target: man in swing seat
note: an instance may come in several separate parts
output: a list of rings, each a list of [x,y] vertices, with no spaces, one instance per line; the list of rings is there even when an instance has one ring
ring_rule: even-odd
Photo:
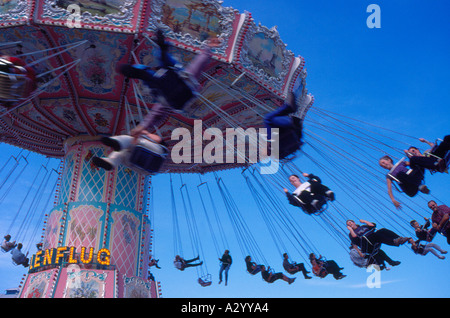
[[[307,275],[307,274],[311,272],[307,271],[303,263],[289,262],[289,257],[287,253],[283,253],[283,267],[286,271],[287,272],[292,275],[297,273],[301,271],[305,279],[310,279],[313,278]]]
[[[95,165],[108,171],[117,168],[119,164],[123,164],[135,170],[140,173],[147,174],[157,173],[166,159],[168,152],[161,137],[144,130],[138,138],[127,135],[122,135],[110,137],[102,137],[100,142],[114,149],[107,157],[93,157],[92,160]]]
[[[11,252],[12,256],[12,261],[17,265],[23,265],[25,268],[29,266],[29,260],[28,256],[27,258],[28,252],[26,256],[21,250],[23,246],[22,247],[22,243],[19,243],[15,249]]]
[[[393,181],[397,182],[403,192],[410,197],[414,197],[419,191],[423,193],[428,194],[430,191],[424,183],[424,170],[421,166],[414,165],[402,159],[394,165],[393,159],[389,156],[385,155],[379,159],[379,165],[390,172],[386,175],[386,179],[388,194],[395,207],[399,209],[401,205],[395,198],[393,194],[392,187]]]
[[[264,281],[269,282],[267,283],[272,283],[275,281],[280,279],[284,281],[288,282],[288,284],[292,284],[295,281],[296,277],[290,278],[280,272],[276,273],[273,273],[267,270],[266,269],[265,265],[262,265],[261,268],[261,275]]]
[[[428,201],[428,206],[433,212],[431,218],[433,228],[438,232],[445,236],[449,245],[450,245],[450,207],[444,204],[439,205],[433,200]]]
[[[297,189],[291,194],[287,189],[283,189],[286,194],[290,204],[301,208],[308,214],[313,214],[320,211],[326,203],[328,201],[334,201],[335,197],[334,192],[329,188],[321,183],[321,179],[313,174],[303,173],[304,177],[308,178],[308,181],[302,183],[297,175],[291,175],[289,178],[290,183]]]
[[[430,142],[423,138],[419,138],[419,141],[423,142],[429,145],[431,148],[422,154],[418,148],[412,146],[407,150],[404,151],[410,159],[413,164],[420,166],[433,172],[440,172],[442,173],[448,171],[448,166],[450,162],[450,135],[446,135],[440,143],[434,143]]]

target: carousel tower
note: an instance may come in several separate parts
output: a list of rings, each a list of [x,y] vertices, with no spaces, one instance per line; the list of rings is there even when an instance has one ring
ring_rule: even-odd
[[[108,172],[95,166],[90,159],[108,155],[111,149],[99,142],[101,136],[126,134],[154,104],[154,98],[142,82],[127,79],[116,71],[117,63],[136,63],[157,66],[157,53],[150,39],[158,28],[163,30],[170,45],[170,53],[184,65],[199,53],[207,37],[220,37],[223,43],[213,51],[213,59],[200,81],[200,98],[179,113],[170,116],[156,129],[170,149],[176,141],[171,141],[171,131],[180,127],[193,130],[195,120],[202,120],[203,128],[216,127],[225,131],[230,122],[218,114],[227,114],[244,129],[263,125],[261,116],[255,116],[255,111],[262,115],[280,106],[299,78],[305,79],[304,59],[287,50],[275,28],[269,29],[254,22],[250,13],[240,13],[234,9],[223,7],[218,0],[133,0],[121,1],[9,0],[0,5],[0,55],[19,56],[37,73],[37,88],[34,94],[5,103],[5,89],[0,97],[0,141],[61,160],[60,175],[53,208],[47,214],[41,251],[36,250],[30,258],[30,266],[19,297],[98,297],[113,298],[160,297],[160,285],[150,273],[152,227],[150,221],[149,199],[151,194],[151,178],[125,166]],[[232,168],[243,164],[235,162],[212,164],[197,161],[174,163],[169,156],[159,173],[201,173]],[[298,115],[303,118],[314,100],[304,88]],[[263,102],[264,108],[257,102],[242,102],[244,95]],[[0,86],[9,85],[4,74],[0,74]],[[233,93],[223,89],[234,85]],[[220,108],[220,112],[213,110],[210,105]]]

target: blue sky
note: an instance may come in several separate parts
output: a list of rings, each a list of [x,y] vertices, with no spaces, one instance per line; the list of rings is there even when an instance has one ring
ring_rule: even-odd
[[[318,128],[322,124],[333,130],[336,124],[327,124],[315,109],[322,110],[336,118],[334,112],[373,125],[367,129],[382,134],[384,142],[396,148],[391,153],[396,157],[402,157],[400,150],[408,144],[422,145],[412,137],[423,137],[431,141],[448,134],[449,100],[450,46],[449,3],[443,0],[424,1],[343,0],[333,1],[325,0],[309,1],[225,0],[223,5],[250,12],[255,20],[268,27],[276,26],[288,49],[305,58],[308,73],[307,88],[315,98],[314,106],[308,115],[304,126],[307,131],[305,153],[293,162],[303,171],[313,172],[321,176],[324,182],[335,190],[338,203],[327,211],[330,217],[338,217],[336,208],[344,207],[349,215],[376,221],[379,227],[386,227],[405,235],[413,235],[407,223],[413,217],[422,222],[419,216],[431,216],[426,207],[427,199],[433,199],[448,204],[450,178],[448,174],[427,175],[426,180],[432,192],[430,196],[420,195],[411,200],[397,193],[396,198],[406,201],[402,212],[391,208],[383,179],[384,171],[376,165],[381,153],[381,147],[371,151],[363,146],[367,167],[375,180],[362,180],[350,163],[353,158],[360,163],[364,158],[346,143],[352,139],[347,132],[345,143]],[[286,208],[320,253],[344,267],[345,279],[337,281],[330,277],[305,280],[299,276],[291,286],[281,280],[269,285],[258,276],[251,276],[245,272],[244,262],[231,225],[225,228],[234,262],[231,268],[228,286],[217,285],[218,265],[218,253],[211,244],[211,234],[206,229],[203,216],[199,216],[197,220],[201,228],[202,245],[205,252],[203,256],[215,284],[205,288],[196,284],[197,274],[195,268],[180,272],[173,267],[174,248],[171,210],[166,205],[170,201],[169,176],[159,175],[153,179],[155,202],[154,226],[155,232],[154,250],[162,268],[153,270],[156,280],[161,281],[163,297],[446,297],[450,296],[449,290],[442,282],[448,281],[449,253],[444,261],[432,255],[417,256],[407,246],[382,248],[392,257],[403,262],[400,266],[381,273],[381,288],[367,288],[366,281],[371,273],[352,265],[345,248],[329,233],[323,219],[307,216],[284,202]],[[269,265],[277,271],[282,271],[281,257],[250,195],[240,170],[233,170],[219,173],[232,193]],[[17,286],[26,270],[12,266],[8,254],[0,254],[0,289]],[[366,24],[367,5],[377,3],[381,9],[381,29],[369,29]],[[17,208],[14,198],[0,204],[4,217],[0,222],[1,229],[7,228]],[[183,179],[192,194],[200,182],[198,176],[184,175]],[[324,160],[321,154],[330,154],[328,148],[319,141],[321,136],[332,149],[339,151],[340,155],[334,155],[333,164]],[[1,163],[19,150],[1,144]],[[294,261],[305,262],[294,247],[289,253]],[[195,256],[191,252],[187,235],[183,246],[186,257]],[[441,235],[433,241],[448,250],[449,246]],[[214,175],[201,176],[214,188]],[[284,200],[278,189],[273,189],[274,197]],[[47,159],[36,157],[32,164],[38,165]],[[224,224],[228,224],[226,211],[221,210]],[[27,179],[21,181],[25,185],[36,171],[30,171]],[[325,165],[324,171],[315,165],[314,160]],[[202,213],[197,199],[195,213]],[[373,202],[372,190],[381,203]],[[180,180],[178,175],[173,178],[177,185]],[[317,147],[323,153],[316,153],[313,147]],[[343,155],[348,150],[354,157]],[[356,178],[358,183],[358,189],[353,185]],[[365,202],[363,206],[357,205],[359,201]],[[365,184],[368,189],[364,198]],[[385,131],[374,126],[392,130]]]

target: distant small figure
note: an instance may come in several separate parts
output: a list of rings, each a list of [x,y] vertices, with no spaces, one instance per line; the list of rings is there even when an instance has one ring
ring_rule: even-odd
[[[339,280],[343,278],[347,276],[343,274],[342,275],[341,270],[344,268],[339,267],[337,263],[333,260],[324,260],[320,254],[319,258],[318,259],[313,252],[309,256],[310,261],[312,266],[313,266],[313,273],[317,276],[321,278],[325,278],[328,274],[332,274],[335,279]]]
[[[261,268],[261,273],[262,277],[266,282],[271,283],[279,279],[281,279],[291,284],[295,281],[296,278],[290,278],[280,272],[276,273],[272,273],[266,269],[264,265],[262,265]]]
[[[229,255],[229,250],[225,250],[223,256],[219,260],[221,263],[219,274],[219,282],[217,283],[221,284],[222,280],[222,274],[225,270],[225,286],[227,286],[228,278],[228,272],[232,263],[232,258],[230,254]]]
[[[155,258],[150,257],[149,259],[150,259],[148,266],[150,267],[154,266],[158,269],[162,269],[161,268],[158,264],[159,260],[153,259]]]
[[[177,255],[175,256],[174,265],[178,270],[183,271],[184,271],[185,268],[199,266],[203,264],[203,262],[192,264],[192,262],[199,260],[199,256],[198,256],[195,258],[190,260],[186,260],[181,257],[182,256]]]
[[[289,257],[287,253],[284,253],[283,256],[284,260],[283,261],[283,268],[291,275],[301,271],[305,279],[309,279],[313,278],[307,275],[307,274],[311,272],[307,271],[304,265],[304,263],[300,263],[298,264],[295,262],[289,262]]]
[[[27,258],[28,252],[26,255],[21,251],[22,247],[22,243],[18,243],[17,248],[14,249],[11,253],[13,262],[18,265],[23,265],[24,267],[28,267],[29,265],[29,258]]]
[[[4,241],[2,243],[1,247],[4,252],[8,252],[17,246],[16,241],[10,241],[11,239],[11,235],[7,234],[8,235],[4,236]]]
[[[252,261],[252,260],[251,256],[246,256],[245,260],[246,264],[247,271],[252,275],[254,275],[260,272],[263,265],[259,265]]]

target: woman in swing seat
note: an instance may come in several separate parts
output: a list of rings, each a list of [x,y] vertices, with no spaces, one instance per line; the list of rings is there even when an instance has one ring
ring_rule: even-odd
[[[383,168],[390,171],[389,172],[386,177],[388,195],[396,208],[401,208],[401,204],[394,197],[392,189],[392,183],[393,181],[397,182],[404,193],[410,197],[414,197],[419,191],[426,194],[430,192],[427,186],[423,184],[424,180],[424,171],[422,167],[412,165],[408,162],[404,161],[400,161],[394,165],[393,159],[389,156],[385,155],[379,159],[379,165]],[[411,169],[408,168],[409,165]]]
[[[380,270],[385,270],[383,269],[389,270],[390,268],[386,266],[386,262],[387,263],[392,266],[397,266],[402,263],[399,261],[392,260],[384,251],[380,249],[380,245],[376,246],[370,253],[363,253],[357,245],[353,244],[350,247],[350,258],[355,265],[359,267],[367,268],[371,265],[378,265]]]
[[[397,247],[407,242],[411,243],[413,246],[415,243],[411,237],[402,237],[392,231],[385,228],[380,229],[376,231],[376,224],[365,220],[358,220],[364,225],[358,225],[352,220],[347,220],[346,224],[349,231],[349,237],[352,243],[360,247],[363,253],[371,253],[373,249],[376,244],[384,244]]]
[[[292,205],[304,208],[307,213],[311,214],[319,211],[327,200],[334,201],[335,197],[334,192],[330,190],[327,186],[323,185],[320,178],[312,174],[303,173],[303,176],[308,178],[308,181],[303,183],[300,180],[299,176],[295,175],[291,175],[289,178],[290,183],[297,189],[293,193],[289,193],[288,189],[283,189],[287,196],[289,203]]]

